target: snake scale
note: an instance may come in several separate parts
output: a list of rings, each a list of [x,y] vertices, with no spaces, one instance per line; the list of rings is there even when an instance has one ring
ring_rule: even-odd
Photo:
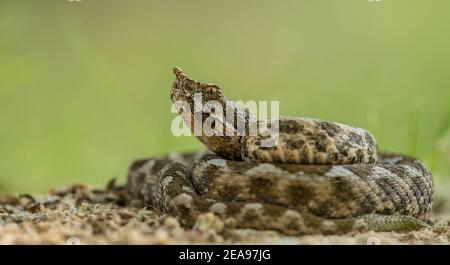
[[[134,161],[128,172],[127,192],[133,197],[163,212],[177,216],[185,226],[193,226],[200,214],[211,213],[224,220],[228,220],[238,228],[248,228],[262,230],[275,230],[288,235],[297,235],[318,233],[329,234],[368,230],[383,231],[407,231],[426,228],[433,200],[434,187],[431,174],[421,162],[408,156],[379,152],[375,139],[368,131],[333,122],[297,117],[279,117],[279,141],[275,146],[262,147],[260,143],[264,137],[259,134],[251,136],[236,133],[240,129],[234,124],[230,124],[235,134],[230,136],[201,135],[196,137],[207,147],[208,151],[174,154]],[[202,93],[202,104],[212,100],[220,103],[225,108],[228,100],[217,85],[198,82],[188,77],[178,68],[174,68],[175,80],[172,87],[171,98],[174,103],[181,100],[188,103],[191,113],[178,109],[180,114],[192,130],[196,117],[208,118],[211,114],[206,112],[195,113],[194,93]],[[234,120],[241,119],[247,123],[254,119],[253,115],[246,107],[236,105],[233,114]],[[229,126],[225,120],[215,120]]]

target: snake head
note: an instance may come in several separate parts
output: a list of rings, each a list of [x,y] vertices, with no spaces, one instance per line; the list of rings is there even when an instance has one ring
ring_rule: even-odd
[[[173,84],[171,94],[171,98],[173,102],[179,101],[183,101],[187,102],[192,105],[194,98],[194,94],[201,94],[204,102],[207,101],[217,101],[221,103],[225,102],[226,98],[222,93],[220,87],[216,84],[207,83],[203,83],[187,77],[185,73],[178,67],[174,67],[173,72],[176,78]]]

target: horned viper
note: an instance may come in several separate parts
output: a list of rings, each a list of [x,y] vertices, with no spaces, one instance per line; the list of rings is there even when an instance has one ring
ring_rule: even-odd
[[[201,213],[211,212],[225,220],[230,220],[239,228],[268,229],[291,235],[318,233],[344,233],[356,230],[401,231],[425,228],[433,201],[434,187],[431,173],[421,162],[409,156],[379,152],[375,138],[366,130],[332,122],[300,117],[277,117],[279,136],[277,145],[266,147],[260,146],[265,136],[248,134],[248,130],[238,128],[238,119],[246,125],[256,121],[253,114],[246,108],[229,100],[217,85],[198,82],[186,76],[180,68],[174,68],[175,80],[172,87],[171,98],[174,103],[186,101],[189,112],[184,108],[177,107],[185,121],[193,131],[197,118],[208,119],[212,114],[197,108],[194,95],[199,93],[203,96],[201,103],[218,102],[224,110],[228,107],[227,102],[234,107],[231,120],[216,119],[216,122],[231,130],[232,134],[212,135],[204,131],[198,138],[207,147],[208,151],[174,154],[134,161],[128,172],[127,192],[133,197],[164,212],[179,216],[183,224],[191,227]]]

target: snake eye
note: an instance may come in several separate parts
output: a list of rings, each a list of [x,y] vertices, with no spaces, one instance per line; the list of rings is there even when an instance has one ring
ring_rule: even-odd
[[[216,91],[220,90],[219,86],[215,84],[205,84],[204,90],[208,93],[212,94],[218,92]]]

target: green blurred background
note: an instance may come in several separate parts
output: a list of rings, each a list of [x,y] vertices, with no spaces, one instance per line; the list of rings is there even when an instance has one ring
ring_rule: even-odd
[[[8,192],[42,192],[54,187],[79,182],[102,186],[115,175],[123,184],[129,163],[137,158],[170,152],[202,148],[194,137],[173,137],[169,127],[174,116],[170,111],[171,66],[178,65],[194,78],[219,84],[230,98],[244,100],[279,100],[281,115],[315,117],[367,128],[375,134],[382,149],[406,153],[422,158],[441,182],[450,179],[450,0],[385,0],[378,2],[363,0],[313,0],[271,1],[255,0],[205,1],[84,0],[77,2],[62,0],[35,1],[1,0],[0,5],[0,190]]]

